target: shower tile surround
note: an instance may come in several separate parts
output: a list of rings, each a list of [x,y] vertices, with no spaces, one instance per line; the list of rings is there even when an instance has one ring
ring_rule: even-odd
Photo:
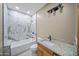
[[[4,5],[5,9],[4,15],[5,15],[5,24],[4,25],[6,28],[5,28],[6,30],[4,31],[7,33],[6,35],[4,35],[5,36],[5,40],[4,40],[4,56],[10,56],[11,55],[11,46],[13,42],[17,42],[22,40],[26,40],[33,37],[35,37],[35,34],[36,32],[35,31],[36,31],[35,25],[36,26],[36,15],[35,15],[31,17],[31,16],[26,15],[13,10],[10,10],[6,8],[6,6]],[[33,42],[30,44],[30,46],[29,47],[31,46],[31,44],[34,45],[32,44]],[[36,40],[35,38],[33,38],[34,39]],[[7,22],[9,22],[7,23]],[[8,36],[7,35],[8,34]],[[7,15],[7,16],[6,16]],[[32,34],[33,33],[33,34]],[[35,43],[35,42],[34,42]],[[23,53],[23,52],[22,52]]]
[[[29,15],[24,15],[15,11],[9,10],[8,14],[9,12],[8,16],[9,14],[8,19],[9,19],[8,30],[8,34],[9,34],[8,38],[14,40],[19,40],[26,39],[30,37],[32,37],[32,32],[33,32],[31,28],[32,24],[33,20],[32,22],[32,17],[28,16]],[[28,19],[29,19],[29,20],[28,21]]]

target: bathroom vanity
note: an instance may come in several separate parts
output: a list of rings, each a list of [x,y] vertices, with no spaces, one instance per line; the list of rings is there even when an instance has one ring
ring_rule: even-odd
[[[59,55],[57,54],[51,50],[39,43],[38,42],[37,49],[37,55],[40,56],[52,56]]]
[[[46,39],[42,40],[39,39],[37,42],[37,51],[36,52],[38,56],[75,56],[77,54],[76,51],[76,46],[68,44],[69,43],[65,43],[60,41],[53,40],[55,41],[50,41]]]

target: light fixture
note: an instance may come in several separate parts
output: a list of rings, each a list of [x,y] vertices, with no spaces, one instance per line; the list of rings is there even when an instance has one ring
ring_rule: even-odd
[[[16,6],[15,8],[18,9],[20,8]]]
[[[56,15],[56,11],[60,10],[60,13],[64,12],[63,11],[63,7],[65,7],[61,4],[63,3],[61,3],[56,6],[47,11],[49,13],[53,13],[53,15]]]
[[[30,11],[27,11],[28,14],[30,14]]]

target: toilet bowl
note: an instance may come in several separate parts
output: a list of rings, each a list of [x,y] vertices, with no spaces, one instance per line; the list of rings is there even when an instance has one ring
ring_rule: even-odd
[[[36,51],[37,48],[37,44],[33,44],[30,48],[32,52],[32,55],[34,55]]]

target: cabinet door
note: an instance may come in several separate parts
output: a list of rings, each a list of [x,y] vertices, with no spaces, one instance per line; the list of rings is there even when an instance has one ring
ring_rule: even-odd
[[[52,56],[52,55],[45,51],[43,51],[43,56]]]
[[[47,48],[41,44],[38,44],[37,51],[37,55],[42,56],[54,56],[54,52]]]
[[[37,55],[39,56],[43,56],[43,52],[41,50],[37,50]]]

